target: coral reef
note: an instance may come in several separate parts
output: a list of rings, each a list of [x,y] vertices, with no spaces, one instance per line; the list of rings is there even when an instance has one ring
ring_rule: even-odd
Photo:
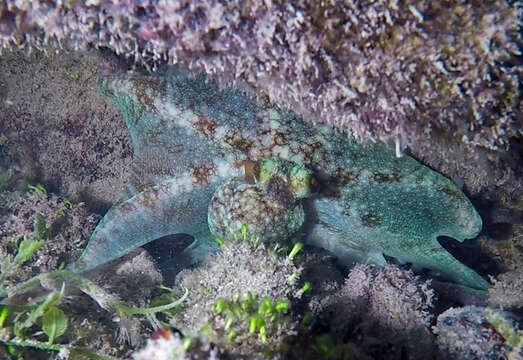
[[[352,341],[362,349],[366,354],[386,359],[398,359],[404,356],[410,359],[421,359],[432,358],[436,353],[434,338],[430,330],[430,326],[433,319],[434,293],[429,282],[421,280],[412,273],[391,265],[381,268],[364,265],[357,265],[350,272],[343,285],[333,296],[313,299],[309,306],[320,322],[329,329],[335,339],[342,339]]]
[[[521,357],[522,332],[510,313],[492,309],[473,306],[469,306],[461,308],[452,308],[439,315],[434,331],[437,336],[437,342],[442,355],[449,359],[497,359],[501,358],[516,359]]]
[[[0,68],[0,189],[26,189],[28,183],[42,182],[46,188],[74,202],[85,201],[86,205],[74,205],[52,194],[0,192],[0,256],[13,254],[17,245],[9,240],[18,235],[30,236],[39,226],[46,233],[47,245],[15,275],[21,280],[74,260],[98,217],[85,209],[103,214],[110,204],[120,202],[122,185],[131,178],[126,197],[163,179],[180,175],[170,165],[171,159],[152,148],[138,154],[131,168],[131,141],[115,107],[95,91],[97,65],[107,74],[122,73],[125,67],[118,58],[101,58],[97,52],[63,52],[92,46],[108,48],[134,62],[154,67],[163,62],[178,63],[189,68],[193,76],[202,70],[225,87],[231,85],[256,95],[260,101],[295,110],[308,122],[324,122],[353,134],[359,140],[376,139],[395,142],[398,154],[408,146],[407,154],[448,177],[470,196],[484,223],[479,242],[504,273],[496,277],[488,293],[488,306],[521,311],[523,300],[521,296],[523,251],[521,166],[523,117],[521,97],[521,3],[510,0],[478,1],[447,0],[441,3],[424,0],[327,1],[319,2],[273,0],[261,2],[203,1],[102,0],[51,2],[43,0],[7,0],[0,5]],[[245,301],[249,290],[260,287],[274,306],[281,295],[295,294],[297,287],[282,280],[289,271],[312,283],[312,290],[303,295],[269,344],[278,347],[284,337],[281,331],[303,331],[298,312],[310,310],[313,334],[299,333],[295,358],[352,356],[359,359],[386,354],[392,359],[437,357],[446,358],[521,358],[521,331],[510,313],[479,307],[453,308],[440,315],[435,331],[441,353],[437,355],[429,328],[434,319],[433,294],[428,283],[396,267],[355,266],[343,286],[330,258],[302,256],[269,276],[266,251],[237,244],[228,250],[231,258],[215,254],[204,262],[203,268],[186,270],[178,277],[202,298],[189,298],[189,304],[202,306],[175,312],[174,319],[190,316],[184,325],[199,322],[197,308],[218,330],[212,333],[228,345],[227,314],[210,310],[217,305],[215,295],[222,294],[230,308]],[[84,295],[70,294],[61,303],[70,317],[70,337],[61,339],[110,355],[129,356],[131,347],[117,343],[113,333],[121,327],[139,344],[149,333],[144,324],[101,311]],[[140,249],[125,256],[114,271],[98,271],[94,281],[120,298],[142,306],[147,305],[162,277],[148,255]],[[190,348],[176,333],[152,338],[148,347],[135,357],[154,358],[161,349],[168,360],[180,349],[179,358],[221,358],[226,356],[199,334]],[[259,323],[250,341],[263,348]],[[461,299],[451,285],[444,295],[459,303]],[[203,179],[210,169],[201,167],[190,175]],[[242,334],[250,333],[246,322],[233,323]],[[143,101],[151,100],[144,87],[135,89]],[[488,270],[477,261],[467,265],[488,274]],[[200,122],[202,133],[212,131],[212,123]],[[249,145],[241,139],[228,138],[235,147]],[[253,354],[253,348],[246,344],[240,352]],[[239,276],[227,265],[246,270]],[[37,358],[34,353],[19,353],[26,358]],[[316,335],[330,330],[332,338]],[[0,346],[0,358],[10,356]],[[336,173],[350,180],[351,173]],[[17,47],[23,52],[6,53]],[[262,294],[254,300],[262,305]]]
[[[443,132],[449,137],[492,149],[506,149],[511,139],[521,136],[521,50],[520,20],[522,9],[519,2],[500,0],[490,2],[450,0],[440,4],[425,0],[407,1],[331,1],[322,3],[274,1],[241,3],[229,1],[100,1],[51,3],[44,1],[9,1],[4,2],[0,16],[0,45],[5,48],[45,48],[50,43],[56,48],[81,49],[91,44],[97,47],[107,47],[136,61],[151,59],[178,63],[214,76],[223,83],[239,82],[265,95],[276,104],[294,109],[310,121],[321,120],[350,131],[358,138],[394,139],[400,148],[414,142],[426,132]]]
[[[48,188],[71,200],[84,201],[92,210],[93,200],[107,204],[117,201],[124,183],[129,177],[129,166],[131,158],[130,144],[125,126],[115,107],[95,91],[97,54],[93,52],[86,53],[50,52],[45,57],[37,51],[27,58],[20,52],[3,54],[0,58],[0,66],[6,71],[1,74],[3,109],[0,113],[0,167],[5,175],[6,159],[15,163],[9,173],[17,172],[11,178],[17,189],[23,189],[28,182],[41,181]],[[497,154],[455,142],[450,139],[426,136],[411,149],[414,157],[458,183],[463,184],[464,191],[473,197],[484,222],[485,229],[497,224],[497,228],[507,229],[497,237],[483,236],[479,239],[489,255],[496,259],[503,271],[510,269],[522,262],[521,231],[511,225],[512,219],[490,219],[492,211],[522,209],[521,202],[523,189],[520,185],[521,169],[516,168],[519,159],[517,154]],[[99,213],[104,212],[107,206],[94,209]],[[165,166],[165,162],[160,160],[155,166]],[[66,151],[65,147],[72,147],[75,151]],[[78,133],[77,128],[84,129]]]

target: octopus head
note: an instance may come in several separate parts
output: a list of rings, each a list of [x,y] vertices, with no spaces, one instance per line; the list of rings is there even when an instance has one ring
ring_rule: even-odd
[[[257,178],[259,186],[265,189],[269,189],[276,183],[286,188],[292,197],[296,199],[304,198],[309,196],[315,191],[317,184],[315,179],[311,170],[300,164],[277,158],[265,158],[258,161],[258,174]]]

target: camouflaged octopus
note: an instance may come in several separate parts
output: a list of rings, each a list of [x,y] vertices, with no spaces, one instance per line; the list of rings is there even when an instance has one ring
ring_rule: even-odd
[[[204,76],[189,77],[185,71],[176,67],[168,67],[152,75],[126,73],[102,77],[100,90],[118,105],[129,130],[134,151],[134,172],[121,202],[111,208],[95,229],[83,254],[71,267],[77,272],[85,271],[115,259],[140,246],[169,234],[190,234],[195,241],[172,261],[182,268],[200,260],[209,252],[217,250],[216,235],[226,236],[235,231],[244,223],[267,242],[299,233],[309,244],[327,249],[345,263],[356,261],[384,265],[387,257],[438,271],[458,283],[477,289],[486,289],[489,285],[487,281],[453,257],[436,241],[440,235],[460,240],[476,237],[483,223],[469,200],[452,182],[408,156],[398,158],[387,145],[380,143],[360,144],[346,134],[338,133],[327,127],[304,122],[292,112],[261,104],[235,89],[222,89]]]

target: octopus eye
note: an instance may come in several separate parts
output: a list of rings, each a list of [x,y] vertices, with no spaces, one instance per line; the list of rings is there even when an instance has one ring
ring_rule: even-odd
[[[243,160],[243,165],[245,173],[245,181],[249,184],[255,184],[258,180],[259,182],[259,174],[260,170],[259,166],[259,162],[250,160],[245,160],[244,162]]]

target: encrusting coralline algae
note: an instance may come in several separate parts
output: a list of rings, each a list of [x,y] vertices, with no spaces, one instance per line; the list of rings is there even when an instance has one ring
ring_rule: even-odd
[[[5,48],[45,49],[50,44],[55,48],[82,49],[89,45],[108,48],[137,62],[152,60],[176,63],[212,76],[225,84],[237,83],[254,89],[282,107],[293,109],[310,121],[322,121],[349,131],[361,141],[370,138],[395,141],[400,149],[423,139],[426,132],[444,133],[450,137],[492,149],[506,149],[512,139],[521,135],[521,65],[518,59],[521,55],[520,21],[522,9],[518,1],[456,1],[436,2],[424,0],[408,1],[327,1],[323,2],[297,1],[190,1],[118,1],[106,0],[59,2],[8,0],[0,11],[0,45]]]
[[[497,359],[501,358],[512,359],[521,359],[523,352],[523,332],[513,314],[496,309],[473,306],[467,306],[459,308],[450,308],[440,315],[434,328],[434,332],[437,336],[437,342],[443,356],[454,359],[472,360],[477,359]]]
[[[29,237],[33,234],[36,220],[39,216],[48,234],[45,246],[40,251],[37,261],[31,266],[18,273],[18,280],[26,280],[31,274],[48,272],[56,268],[60,265],[59,261],[71,262],[78,255],[99,219],[98,215],[89,213],[83,204],[74,204],[59,198],[53,194],[48,194],[42,191],[36,190],[30,192],[6,191],[0,191],[0,255],[5,255],[12,252],[16,245],[13,239]]]

